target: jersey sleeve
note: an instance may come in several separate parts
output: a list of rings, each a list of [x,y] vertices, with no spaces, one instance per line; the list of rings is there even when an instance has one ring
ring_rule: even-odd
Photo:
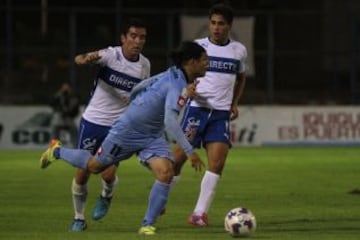
[[[170,108],[166,108],[165,111],[165,115],[164,119],[165,129],[166,131],[177,144],[179,144],[184,151],[187,155],[191,154],[194,151],[192,146],[188,141],[185,136],[177,120],[178,114],[180,114],[176,111]]]
[[[165,114],[164,119],[165,129],[170,136],[179,144],[186,154],[189,154],[193,152],[193,148],[186,138],[178,122],[178,116],[181,109],[185,104],[186,100],[181,91],[174,87],[170,87],[166,97],[165,108]]]
[[[97,61],[97,63],[103,66],[108,65],[109,60],[115,58],[116,56],[116,49],[113,47],[109,47],[107,48],[101,49],[98,51],[101,58]]]

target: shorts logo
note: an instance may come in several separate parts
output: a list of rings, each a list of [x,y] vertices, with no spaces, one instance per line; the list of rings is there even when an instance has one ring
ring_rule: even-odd
[[[189,117],[188,122],[185,128],[185,135],[189,141],[193,141],[195,138],[198,128],[200,125],[200,120],[196,120],[195,118],[190,118]]]
[[[90,151],[94,150],[95,146],[97,142],[95,138],[94,139],[88,138],[87,138],[83,140],[82,143],[83,147],[82,145],[82,149],[85,149]]]

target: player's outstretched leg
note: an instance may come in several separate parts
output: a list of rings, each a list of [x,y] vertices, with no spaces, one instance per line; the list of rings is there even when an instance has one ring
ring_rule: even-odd
[[[56,159],[53,153],[56,148],[61,147],[61,143],[59,140],[55,139],[54,139],[50,142],[49,146],[41,156],[40,161],[40,167],[43,169],[47,168],[52,162],[56,160]]]

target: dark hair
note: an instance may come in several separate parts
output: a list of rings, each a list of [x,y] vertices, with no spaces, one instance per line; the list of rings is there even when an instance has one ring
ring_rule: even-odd
[[[181,67],[183,63],[191,59],[199,59],[206,50],[201,46],[195,42],[191,41],[182,41],[179,46],[170,53],[170,57],[174,63],[177,67]]]
[[[131,18],[123,24],[121,28],[121,33],[122,35],[126,35],[131,27],[140,28],[147,28],[145,24],[141,19],[137,18]]]
[[[209,19],[210,19],[212,15],[216,14],[221,15],[225,18],[228,23],[228,24],[232,24],[234,16],[233,9],[228,5],[223,3],[219,3],[212,6],[209,11]]]

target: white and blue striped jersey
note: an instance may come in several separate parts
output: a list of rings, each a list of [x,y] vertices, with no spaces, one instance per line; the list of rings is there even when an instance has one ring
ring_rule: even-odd
[[[245,46],[239,42],[230,39],[229,43],[225,45],[218,45],[214,44],[207,38],[197,39],[194,41],[196,42],[206,49],[209,59],[209,65],[205,77],[198,78],[199,82],[196,87],[196,91],[199,96],[191,102],[191,106],[202,107],[219,110],[230,110],[233,96],[233,91],[238,72],[239,73],[245,72],[245,63],[247,56],[247,51]]]
[[[150,62],[146,57],[141,54],[138,61],[134,62],[127,60],[122,53],[122,46],[116,47],[109,47],[105,49],[99,50],[99,56],[101,57],[97,62],[101,67],[94,82],[94,88],[89,102],[82,116],[86,120],[93,123],[104,126],[111,126],[121,113],[125,111],[129,102],[128,97],[132,88],[142,80],[150,76]]]

